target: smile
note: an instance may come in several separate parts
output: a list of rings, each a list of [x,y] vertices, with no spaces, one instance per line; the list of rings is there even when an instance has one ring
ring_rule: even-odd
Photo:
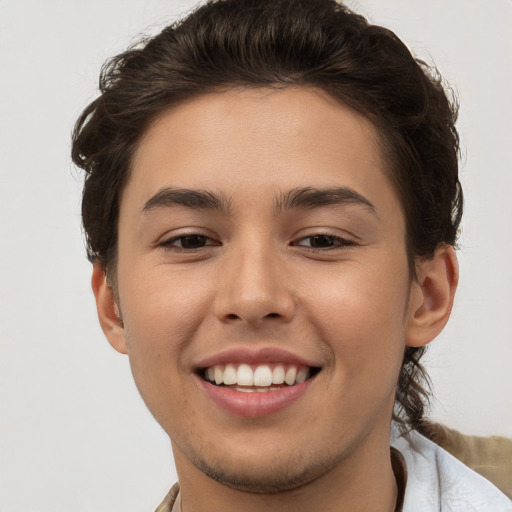
[[[268,364],[252,365],[243,363],[241,364],[235,364],[217,365],[206,368],[201,372],[203,377],[208,382],[220,386],[228,387],[240,392],[261,392],[276,391],[289,386],[294,386],[302,383],[309,379],[311,375],[317,373],[318,369],[304,366],[285,364]]]
[[[198,384],[213,405],[232,415],[250,418],[265,417],[282,411],[298,401],[307,393],[321,368],[300,363],[286,362],[259,363],[255,361],[240,362],[240,357],[237,362],[215,362],[198,368],[196,375]]]

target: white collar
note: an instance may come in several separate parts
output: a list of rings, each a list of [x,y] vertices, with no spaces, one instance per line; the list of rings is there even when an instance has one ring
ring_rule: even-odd
[[[402,512],[512,512],[512,501],[485,478],[476,473],[439,446],[415,431],[411,432],[404,437],[400,437],[394,428],[390,444],[401,453],[405,460],[407,472],[407,481]]]

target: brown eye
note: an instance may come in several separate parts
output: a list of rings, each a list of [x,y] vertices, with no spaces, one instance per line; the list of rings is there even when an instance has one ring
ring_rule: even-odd
[[[186,249],[197,249],[203,247],[207,244],[208,237],[201,235],[186,235],[188,236],[183,236],[177,239],[176,242],[179,241],[181,248]]]
[[[317,234],[308,236],[302,238],[292,245],[304,247],[312,249],[332,249],[347,247],[355,244],[351,240],[345,239],[337,236],[319,233],[321,234]]]
[[[168,249],[183,250],[187,250],[191,251],[200,249],[208,246],[217,245],[214,240],[213,240],[207,236],[199,234],[190,234],[186,235],[182,235],[174,237],[162,243],[161,246]]]
[[[322,248],[331,247],[336,244],[336,237],[331,236],[327,235],[314,235],[316,236],[309,237],[310,243],[309,245],[314,248]]]

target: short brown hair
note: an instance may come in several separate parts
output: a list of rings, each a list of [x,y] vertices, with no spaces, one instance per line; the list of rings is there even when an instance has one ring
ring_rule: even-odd
[[[130,173],[131,160],[138,142],[150,123],[159,113],[185,100],[210,92],[239,87],[265,87],[312,86],[324,91],[368,118],[380,132],[383,152],[389,163],[389,174],[395,186],[406,220],[406,242],[412,278],[417,258],[430,258],[441,243],[455,245],[462,212],[462,193],[458,177],[459,140],[455,126],[457,105],[438,72],[413,56],[393,32],[370,23],[335,0],[219,0],[209,2],[152,38],[143,41],[107,62],[102,69],[100,80],[101,95],[88,106],[77,121],[73,135],[72,157],[75,164],[86,171],[83,193],[82,216],[89,259],[99,259],[108,273],[115,273],[119,203],[121,193]],[[396,392],[395,418],[402,427],[421,428],[429,395],[424,386],[426,375],[419,362],[424,348],[407,348]]]

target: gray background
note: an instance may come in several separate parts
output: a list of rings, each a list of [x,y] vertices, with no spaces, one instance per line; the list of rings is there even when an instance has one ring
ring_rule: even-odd
[[[98,327],[89,281],[91,268],[84,255],[79,216],[81,177],[70,165],[69,154],[71,126],[84,106],[95,97],[99,67],[105,59],[121,51],[141,33],[152,33],[196,2],[173,0],[0,0],[0,510],[9,512],[102,511],[151,511],[175,479],[168,439],[147,412],[133,384],[127,359],[111,350]],[[460,254],[461,282],[452,319],[444,334],[434,342],[427,360],[436,395],[432,416],[467,433],[512,435],[512,227],[512,157],[511,50],[512,2],[508,0],[362,0],[349,3],[375,21],[396,31],[420,57],[434,61],[459,91],[462,105],[459,125],[463,147],[462,179],[467,199]]]

